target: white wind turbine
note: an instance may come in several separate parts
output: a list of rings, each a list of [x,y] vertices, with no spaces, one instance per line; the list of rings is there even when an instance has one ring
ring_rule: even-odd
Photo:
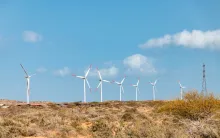
[[[29,76],[27,72],[24,68],[22,64],[19,65],[21,66],[23,70],[26,75],[25,77],[27,81],[27,93],[26,91],[27,97],[27,104],[29,104],[30,90],[30,79],[33,75],[37,75],[35,74],[33,74]]]
[[[91,92],[91,88],[89,83],[87,79],[87,77],[90,71],[92,66],[90,65],[89,69],[88,70],[85,75],[86,76],[76,76],[74,73],[72,76],[82,79],[83,79],[84,83],[84,103],[86,103],[86,82]]]
[[[126,75],[122,80],[121,82],[112,81],[115,82],[118,86],[119,84],[120,90],[120,102],[122,99],[122,95],[121,97],[123,91],[124,94],[124,92],[123,83],[126,77]]]
[[[154,81],[156,82],[149,82],[153,87],[153,99],[155,102],[155,96],[156,86],[157,80]]]
[[[99,76],[99,81],[100,81],[97,87],[97,90],[100,86],[101,91],[100,89],[101,93],[101,103],[103,101],[102,98],[102,83],[105,82],[111,83],[109,82],[111,81],[103,80],[100,72],[97,67],[97,71]]]
[[[137,100],[137,93],[139,92],[140,93],[139,89],[138,85],[139,87],[139,80],[140,82],[139,77],[136,85],[131,85],[136,88],[136,102]]]
[[[180,87],[181,92],[180,90],[181,97],[181,101],[183,98],[183,89],[187,88],[186,87],[181,85],[180,81],[178,81],[180,86]]]

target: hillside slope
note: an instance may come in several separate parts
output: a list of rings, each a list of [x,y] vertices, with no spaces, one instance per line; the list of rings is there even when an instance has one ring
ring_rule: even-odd
[[[136,102],[130,101],[126,102],[111,101],[107,102],[99,103],[94,102],[85,104],[81,103],[55,104],[56,103],[43,103],[40,105],[20,105],[12,104],[7,108],[0,108],[0,138],[28,137],[29,138],[33,137],[44,138],[88,138],[92,137],[109,138],[138,138],[142,137],[157,138],[171,138],[206,137],[215,138],[220,137],[220,113],[217,111],[211,113],[202,118],[193,119],[179,115],[176,115],[170,112],[161,112],[160,109],[170,101],[144,101]]]

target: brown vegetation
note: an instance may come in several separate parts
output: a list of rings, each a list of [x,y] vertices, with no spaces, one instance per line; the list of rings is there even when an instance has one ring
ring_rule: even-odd
[[[184,99],[182,100],[176,100],[167,102],[166,104],[159,109],[159,111],[163,112],[167,112],[187,118],[193,120],[204,119],[202,118],[208,117],[212,115],[217,111],[220,109],[220,100],[216,99],[213,95],[213,94],[206,95],[206,96],[202,93],[199,94],[197,91],[192,91],[184,94]]]
[[[13,137],[39,138],[91,138],[95,137],[100,138],[138,138],[142,137],[157,138],[178,138],[176,137],[184,138],[193,137],[216,138],[220,137],[220,101],[213,96],[214,95],[205,96],[196,92],[185,93],[184,100],[164,101],[148,101],[132,102],[134,101],[122,102],[112,101],[100,103],[95,102],[86,104],[80,103],[66,103],[64,104],[46,103],[42,106],[32,106],[24,105],[20,106],[12,105],[6,109],[0,109],[0,138],[15,138]]]

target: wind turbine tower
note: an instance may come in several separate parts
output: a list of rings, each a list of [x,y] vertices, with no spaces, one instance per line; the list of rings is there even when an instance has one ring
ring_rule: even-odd
[[[182,101],[183,97],[183,89],[187,88],[184,86],[182,86],[181,82],[180,84],[180,80],[179,83],[181,92],[180,90],[181,98]]]
[[[202,93],[206,95],[208,95],[206,84],[206,73],[205,64],[203,64],[203,76],[202,89]]]
[[[157,80],[154,81],[156,82],[148,82],[152,85],[153,89],[153,99],[155,102],[155,96],[156,86]]]
[[[91,92],[91,88],[89,83],[87,79],[87,78],[92,66],[90,65],[89,69],[88,70],[85,74],[85,76],[76,76],[74,73],[72,76],[82,79],[84,82],[84,98],[83,102],[86,103],[86,82]]]
[[[135,87],[136,91],[136,102],[137,100],[137,94],[140,93],[139,89],[138,85],[139,87],[139,83],[140,79],[138,77],[138,80],[136,84],[134,85],[130,85],[134,87]]]
[[[112,81],[115,82],[120,88],[120,102],[122,99],[122,91],[124,93],[123,83],[126,77],[126,75],[122,80],[121,82]]]
[[[104,80],[103,80],[100,72],[97,67],[98,76],[99,74],[99,79],[100,83],[98,84],[97,89],[100,87],[101,91],[100,89],[101,95],[101,103],[103,101],[102,96],[102,86],[103,82],[107,82],[110,83],[110,81]]]
[[[33,75],[37,75],[36,74],[28,75],[27,71],[25,70],[22,64],[19,65],[22,67],[22,68],[26,76],[25,77],[27,81],[27,93],[26,91],[27,99],[27,104],[29,104],[30,90],[30,79]]]

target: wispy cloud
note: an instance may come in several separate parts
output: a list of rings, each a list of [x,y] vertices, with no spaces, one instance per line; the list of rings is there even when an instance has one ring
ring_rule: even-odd
[[[39,34],[35,32],[31,31],[24,31],[22,35],[24,41],[27,42],[35,43],[36,42],[42,41],[42,36]]]
[[[64,67],[63,69],[59,69],[54,71],[53,73],[54,75],[63,77],[69,75],[70,75],[71,71],[68,67]]]
[[[104,68],[99,69],[100,72],[102,77],[105,78],[111,78],[117,76],[119,72],[119,69],[114,66],[110,66],[112,67]],[[91,73],[90,71],[89,76],[95,77],[99,77],[98,76],[97,70],[91,70]]]
[[[149,40],[145,43],[139,46],[142,48],[146,48],[161,47],[173,45],[176,45],[191,48],[195,48],[202,49],[206,48],[213,49],[220,49],[220,30],[205,31],[197,30],[192,30],[191,32],[186,30],[183,31],[172,35],[169,34],[165,35],[162,37],[157,38],[153,38]]]
[[[127,69],[126,73],[131,74],[141,74],[143,75],[156,74],[157,72],[151,60],[147,57],[140,54],[135,54],[133,55],[128,57],[124,59],[123,64],[124,62],[124,65]]]
[[[47,72],[47,69],[43,67],[39,67],[36,71],[39,73],[43,73]]]

